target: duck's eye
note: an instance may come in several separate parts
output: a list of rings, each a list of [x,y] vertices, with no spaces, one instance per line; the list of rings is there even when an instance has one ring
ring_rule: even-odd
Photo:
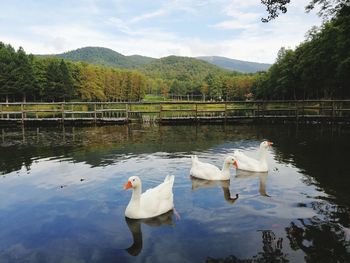
[[[135,180],[136,179],[131,180],[134,182]]]

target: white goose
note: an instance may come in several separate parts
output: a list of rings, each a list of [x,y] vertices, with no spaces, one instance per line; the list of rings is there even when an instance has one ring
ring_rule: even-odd
[[[273,143],[268,141],[263,141],[260,145],[259,153],[260,155],[259,159],[257,160],[247,156],[243,153],[239,151],[238,150],[234,151],[233,157],[235,158],[234,165],[236,169],[255,172],[267,172],[268,170],[268,165],[266,160],[266,156],[267,150]]]
[[[125,216],[132,219],[138,219],[149,218],[157,216],[166,213],[174,208],[173,199],[173,194],[172,190],[174,181],[174,176],[167,176],[163,183],[142,193],[141,182],[140,178],[137,176],[132,176],[124,186],[125,190],[130,188],[134,189],[133,190],[132,196],[128,205],[125,211]]]
[[[226,157],[225,161],[224,162],[222,170],[221,170],[217,167],[211,164],[202,162],[197,159],[199,158],[195,155],[191,156],[192,162],[192,166],[190,171],[190,175],[197,178],[208,180],[229,180],[230,178],[230,164],[234,164],[234,158],[231,156]]]

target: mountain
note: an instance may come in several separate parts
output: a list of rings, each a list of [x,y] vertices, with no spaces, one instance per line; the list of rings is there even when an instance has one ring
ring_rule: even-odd
[[[271,65],[272,64],[260,63],[244,61],[217,56],[199,56],[201,57],[196,57],[196,58],[210,63],[225,69],[242,72],[243,73],[254,73],[258,71],[266,71]]]
[[[159,78],[169,80],[175,79],[179,81],[202,81],[209,73],[216,74],[236,74],[228,70],[220,68],[207,62],[189,57],[169,56],[167,57],[161,58],[153,61],[140,67],[139,70],[150,76],[154,78]]]
[[[107,48],[97,47],[84,47],[71,51],[60,54],[48,55],[42,55],[45,56],[55,57],[77,61],[83,61],[88,63],[107,66],[114,67],[127,68],[129,69],[136,68],[142,65],[152,62],[154,58],[137,55],[125,56],[113,50]]]
[[[271,65],[269,64],[250,62],[232,59],[224,57],[214,56],[204,56],[195,58],[171,56],[159,59],[137,55],[126,56],[111,49],[99,47],[85,47],[59,54],[47,55],[40,55],[47,57],[55,57],[77,61],[83,61],[89,63],[106,66],[133,69],[138,69],[150,64],[150,68],[153,65],[164,65],[170,66],[174,63],[174,59],[181,64],[181,61],[185,61],[193,63],[197,65],[205,65],[203,64],[197,64],[198,61],[212,64],[223,69],[245,73],[253,73],[258,71],[267,70]],[[190,66],[189,70],[191,70]]]

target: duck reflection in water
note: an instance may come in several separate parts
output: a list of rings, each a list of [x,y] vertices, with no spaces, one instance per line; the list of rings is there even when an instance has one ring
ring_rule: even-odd
[[[248,179],[259,178],[259,192],[261,196],[269,197],[271,196],[266,193],[266,181],[268,173],[266,172],[252,172],[240,170],[236,170],[236,176],[234,176],[238,179]]]
[[[141,222],[149,226],[154,227],[158,227],[164,225],[173,225],[173,221],[172,219],[173,213],[172,209],[171,211],[153,218],[141,219],[130,219],[126,217],[125,216],[125,220],[132,234],[133,240],[133,244],[128,248],[126,250],[129,254],[133,256],[136,256],[142,251],[143,243],[141,226]]]
[[[218,186],[221,186],[224,194],[224,198],[228,203],[233,204],[239,197],[238,193],[237,195],[236,193],[236,197],[234,198],[231,197],[230,188],[230,180],[207,180],[196,178],[191,176],[192,185],[192,189],[193,191],[201,188],[210,188]]]

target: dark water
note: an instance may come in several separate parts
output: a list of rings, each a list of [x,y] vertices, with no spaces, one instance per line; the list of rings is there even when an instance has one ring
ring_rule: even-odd
[[[248,125],[216,126],[141,126],[135,125],[80,128],[65,127],[51,128],[1,128],[0,171],[0,262],[340,262],[350,262],[350,128],[339,126]],[[237,173],[233,168],[230,182],[210,182],[191,180],[189,176],[191,154],[197,154],[199,158],[221,167],[224,157],[238,148],[253,156],[257,147],[264,138],[274,142],[274,147],[268,152],[269,174]],[[144,190],[161,183],[167,174],[175,175],[174,202],[181,219],[177,220],[172,212],[151,220],[125,220],[124,211],[132,193],[121,189],[129,176],[136,175],[142,177]]]

